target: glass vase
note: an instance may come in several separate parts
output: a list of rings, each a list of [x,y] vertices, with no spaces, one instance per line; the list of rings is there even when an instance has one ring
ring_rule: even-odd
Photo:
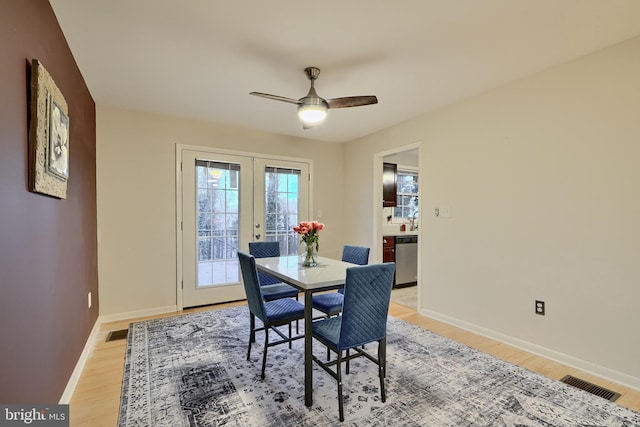
[[[303,243],[304,248],[302,265],[305,267],[313,267],[317,266],[317,245],[314,243],[306,244],[308,243]]]

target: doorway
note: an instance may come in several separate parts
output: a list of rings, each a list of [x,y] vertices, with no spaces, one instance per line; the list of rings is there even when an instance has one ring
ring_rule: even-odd
[[[412,246],[412,268],[411,277],[415,277],[415,286],[394,288],[392,295],[392,300],[415,309],[419,310],[421,303],[423,282],[421,268],[423,264],[421,260],[423,235],[420,225],[420,207],[424,208],[424,203],[422,199],[424,191],[420,142],[374,154],[374,217],[373,232],[376,251],[380,259],[388,258],[387,254],[391,249],[397,259],[398,254],[396,240],[411,239],[417,240],[417,244],[402,246],[400,250]],[[382,186],[383,163],[392,163],[396,165],[398,179],[397,198],[396,207],[383,207]],[[396,276],[398,279],[398,269],[402,264],[396,259]],[[411,187],[417,188],[419,194],[415,194]],[[388,248],[389,242],[393,242],[394,248]],[[412,282],[412,280],[400,278],[405,282]],[[392,239],[385,238],[393,235]]]
[[[298,239],[291,227],[299,223],[299,219],[307,217],[309,208],[310,162],[296,159],[260,157],[242,153],[181,147],[178,151],[180,161],[178,211],[179,222],[178,237],[178,262],[177,299],[179,308],[191,307],[240,300],[246,298],[242,284],[237,255],[238,250],[248,252],[248,243],[255,241],[279,241],[282,255],[298,253]]]

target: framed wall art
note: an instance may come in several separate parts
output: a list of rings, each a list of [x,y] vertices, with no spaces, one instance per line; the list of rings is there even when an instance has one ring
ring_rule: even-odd
[[[67,194],[67,182],[69,175],[69,121],[68,106],[61,92],[50,75],[40,61],[33,59],[31,66],[31,118],[29,144],[30,158],[29,187],[31,191],[65,199]]]

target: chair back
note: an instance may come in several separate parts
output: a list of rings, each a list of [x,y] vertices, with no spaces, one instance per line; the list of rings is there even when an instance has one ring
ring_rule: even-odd
[[[280,257],[280,246],[278,241],[271,241],[267,242],[249,242],[249,253],[256,258],[276,257]],[[258,279],[260,286],[263,286],[279,283],[281,281],[271,276],[258,271]]]
[[[352,267],[347,269],[346,280],[344,288],[344,300],[343,304],[340,337],[338,345],[340,349],[350,348],[382,339],[386,336],[386,326],[395,267],[395,263],[378,264]]]
[[[370,248],[366,247],[349,245],[344,245],[343,250],[342,257],[342,261],[351,263],[359,265],[367,265],[368,263]]]
[[[247,299],[250,312],[263,321],[265,321],[266,317],[263,298],[260,290],[260,286],[258,280],[258,273],[255,262],[255,257],[249,254],[239,251],[238,252],[238,256],[242,275],[243,283]]]
[[[342,257],[342,261],[354,264],[361,265],[367,265],[370,251],[370,248],[366,247],[350,245],[344,245],[343,250]],[[344,293],[344,286],[337,291],[342,294]]]

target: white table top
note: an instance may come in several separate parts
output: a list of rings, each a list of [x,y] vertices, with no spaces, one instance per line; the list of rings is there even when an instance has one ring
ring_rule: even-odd
[[[259,270],[265,272],[301,290],[305,291],[310,290],[315,291],[329,289],[334,289],[344,284],[346,277],[346,269],[357,265],[328,258],[318,257],[318,265],[315,267],[302,267],[302,257],[294,255],[291,256],[287,256],[264,258],[256,258],[256,265]]]

